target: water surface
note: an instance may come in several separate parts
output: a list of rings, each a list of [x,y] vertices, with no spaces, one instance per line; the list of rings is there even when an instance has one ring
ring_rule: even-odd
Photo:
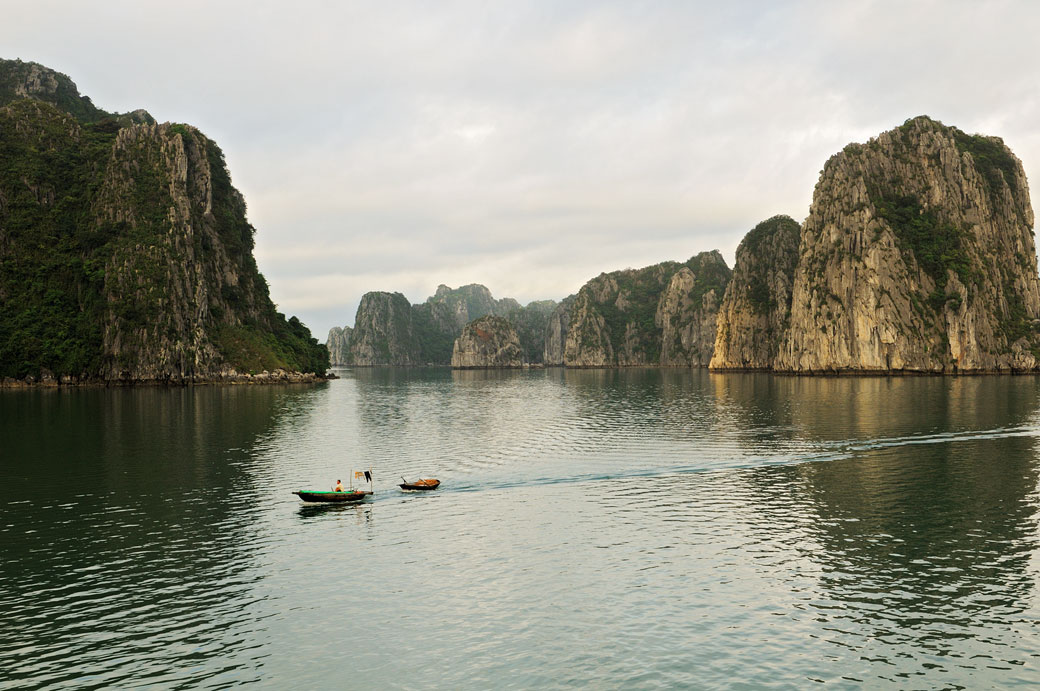
[[[1001,688],[1040,682],[1038,507],[1040,379],[1033,377],[807,378],[662,370],[485,372],[375,369],[342,371],[342,379],[315,386],[0,391],[0,688],[218,688],[254,682],[261,687],[380,688],[804,688],[814,681],[838,688]],[[371,468],[377,479],[373,501],[360,506],[304,506],[290,490],[327,487],[351,471]],[[438,476],[443,487],[432,493],[400,493],[400,476]]]

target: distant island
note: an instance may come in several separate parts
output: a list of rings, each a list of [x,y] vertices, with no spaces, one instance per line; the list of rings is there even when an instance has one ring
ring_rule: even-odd
[[[827,161],[816,187],[809,215],[801,224],[782,214],[766,220],[748,232],[738,248],[732,271],[718,252],[702,252],[689,260],[601,274],[558,305],[549,300],[522,308],[512,300],[495,301],[485,286],[473,285],[454,291],[444,285],[423,305],[410,305],[401,293],[368,293],[362,298],[353,329],[333,329],[328,340],[334,364],[362,366],[397,365],[515,366],[515,360],[490,355],[485,342],[508,343],[514,330],[526,364],[573,367],[669,366],[805,374],[1031,372],[1040,371],[1040,288],[1028,186],[1021,163],[998,137],[971,135],[922,115],[863,144],[851,144]],[[484,339],[462,338],[465,324],[489,314],[503,318],[480,326]]]
[[[329,353],[299,320],[277,312],[253,256],[255,229],[247,222],[245,199],[232,185],[220,147],[194,127],[184,124],[157,123],[145,110],[116,115],[97,108],[67,76],[30,61],[0,60],[0,385],[308,381],[326,375]]]
[[[188,124],[158,123],[144,110],[120,114],[100,110],[64,75],[32,62],[0,59],[0,385],[307,381],[323,377],[329,366],[582,367],[665,366],[805,374],[1040,372],[1040,289],[1028,187],[1021,163],[999,138],[969,134],[921,115],[862,144],[850,144],[825,163],[804,223],[780,214],[758,224],[742,239],[732,270],[717,251],[699,252],[689,259],[599,274],[572,296],[521,305],[512,298],[495,299],[485,285],[441,286],[424,303],[412,305],[401,293],[373,292],[363,295],[351,328],[333,328],[322,346],[298,319],[278,313],[253,256],[255,232],[217,144]]]

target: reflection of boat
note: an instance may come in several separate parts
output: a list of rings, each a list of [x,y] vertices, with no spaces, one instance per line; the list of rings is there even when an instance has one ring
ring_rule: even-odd
[[[297,490],[292,493],[298,495],[300,499],[306,502],[317,502],[340,503],[360,502],[373,493],[372,491],[353,490],[343,491]]]
[[[351,502],[331,503],[327,502],[313,503],[302,502],[297,508],[298,515],[304,519],[326,516],[354,514],[359,517],[372,511],[372,505],[368,502],[357,501]],[[365,521],[370,517],[365,515]]]
[[[406,481],[398,486],[405,490],[433,490],[439,488],[440,480],[430,478],[428,479],[419,479],[412,483]]]

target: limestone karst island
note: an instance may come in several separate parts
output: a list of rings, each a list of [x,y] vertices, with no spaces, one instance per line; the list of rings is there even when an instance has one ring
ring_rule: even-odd
[[[254,230],[216,143],[188,124],[157,123],[147,112],[107,113],[82,96],[68,77],[35,63],[4,60],[0,62],[0,374],[3,385],[47,384],[302,380],[325,376],[328,366],[438,365],[462,368],[663,366],[804,373],[928,373],[1023,372],[1040,370],[1040,296],[1030,200],[1022,164],[999,138],[966,133],[926,117],[917,117],[863,144],[850,144],[826,162],[804,223],[779,214],[756,225],[740,243],[732,270],[718,251],[701,251],[688,260],[600,274],[570,297],[521,305],[512,299],[495,299],[485,286],[441,287],[425,302],[414,306],[400,293],[372,292],[362,298],[352,327],[332,329],[323,347],[299,320],[278,313],[253,257]]]
[[[863,144],[851,144],[825,163],[807,219],[801,224],[782,214],[761,222],[742,239],[731,271],[718,252],[701,252],[689,260],[601,274],[558,304],[542,302],[521,307],[511,300],[495,301],[484,286],[467,286],[456,291],[443,286],[422,305],[410,305],[401,294],[368,293],[360,303],[353,329],[333,329],[327,337],[333,364],[360,365],[451,364],[458,367],[515,367],[514,351],[487,346],[517,340],[527,363],[573,367],[665,366],[800,373],[924,373],[1025,372],[1040,370],[1040,301],[1031,204],[1022,164],[999,138],[968,134],[922,115]],[[465,323],[488,314],[504,317],[473,332],[463,333]]]
[[[116,115],[97,108],[66,76],[31,62],[1,60],[0,65],[0,379],[5,385],[42,384],[305,380],[325,375],[329,356],[304,325],[277,312],[252,255],[255,230],[246,219],[246,201],[232,185],[220,148],[194,126],[156,122],[145,110]]]

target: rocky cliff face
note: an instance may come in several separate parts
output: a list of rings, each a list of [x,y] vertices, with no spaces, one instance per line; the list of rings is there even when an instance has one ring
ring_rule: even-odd
[[[22,378],[50,372],[60,378],[127,382],[148,381],[176,382],[235,378],[239,373],[281,369],[324,373],[328,355],[298,320],[277,313],[252,256],[254,230],[245,217],[245,202],[232,185],[219,147],[196,129],[185,125],[139,123],[100,116],[95,108],[84,121],[35,96],[87,108],[68,79],[31,63],[0,63],[0,85],[25,83],[13,93],[31,95],[0,106],[0,376]]]
[[[503,316],[521,307],[515,300],[508,298],[496,300],[485,286],[478,284],[470,284],[454,289],[442,284],[426,302],[413,307],[413,319],[420,349],[420,360],[429,364],[447,365],[450,361],[454,342],[466,324],[487,314]]]
[[[477,283],[454,289],[442,285],[423,303],[409,306],[407,317],[402,301],[408,301],[396,292],[392,307],[387,305],[387,297],[362,299],[355,320],[355,331],[351,336],[351,346],[343,364],[408,366],[417,365],[450,365],[455,341],[466,324],[488,314],[507,317],[518,330],[522,347],[541,356],[541,333],[555,303],[551,301],[536,302],[524,307],[511,298],[496,300],[487,288]],[[390,293],[371,293],[365,296],[388,296]]]
[[[329,332],[326,343],[326,347],[329,351],[330,365],[337,366],[348,365],[350,339],[353,331],[352,327],[346,326],[344,327],[333,327]]]
[[[719,252],[715,251],[697,255],[675,273],[659,300],[655,317],[655,325],[661,328],[661,345],[660,362],[661,366],[684,367],[707,367],[714,352],[716,337],[716,325],[720,304],[730,276],[730,271]]]
[[[553,300],[534,301],[522,307],[518,306],[504,315],[516,330],[523,353],[524,361],[528,363],[542,363],[545,350],[545,337],[548,324],[557,307],[557,303]]]
[[[790,239],[786,230],[771,234],[772,248],[742,253],[741,280],[727,296],[713,367],[771,366],[773,370],[795,372],[949,372],[1037,370],[1040,350],[1040,291],[1032,227],[1034,220],[1022,165],[1000,139],[969,134],[921,116],[862,145],[853,143],[828,161],[817,184],[810,213],[800,231],[787,326],[783,326]],[[769,301],[770,309],[759,310],[756,290]],[[777,336],[763,339],[759,334],[770,328]],[[767,345],[776,342],[775,354]]]
[[[442,284],[437,289],[434,295],[427,299],[426,304],[441,306],[443,314],[453,319],[456,331],[460,332],[463,327],[471,321],[488,314],[502,316],[521,306],[511,298],[496,300],[488,288],[479,284],[470,284],[454,289]]]
[[[363,296],[359,305],[348,351],[347,363],[359,366],[381,366],[386,365],[409,366],[423,364],[420,355],[419,342],[414,330],[412,320],[412,306],[402,293],[370,292]]]
[[[565,362],[565,350],[566,340],[572,317],[573,306],[577,295],[571,295],[560,302],[550,315],[544,333],[544,350],[543,361],[546,366],[563,366]]]
[[[685,264],[667,262],[637,270],[626,270],[601,275],[585,284],[575,298],[564,348],[564,364],[569,367],[592,367],[633,366],[662,364],[662,354],[666,352],[667,364],[706,363],[712,352],[715,314],[730,273],[718,252],[699,254]],[[662,345],[665,329],[670,339],[666,350]],[[673,283],[673,278],[685,267],[686,272]]]
[[[776,369],[799,372],[839,370],[899,370],[932,372],[1029,370],[1037,367],[1035,325],[1040,313],[1040,289],[1032,229],[1034,220],[1022,165],[1000,139],[971,135],[921,116],[863,145],[852,145],[828,161],[815,191],[813,204],[802,231],[793,289],[790,332],[778,355]]]
[[[788,332],[794,274],[798,263],[798,246],[801,229],[799,224],[787,216],[776,216],[759,224],[747,234],[736,251],[736,263],[719,312],[715,350],[709,366],[716,369],[770,369],[773,365],[782,339],[786,338]]]
[[[451,366],[458,369],[491,368],[518,368],[524,365],[523,353],[517,333],[509,321],[501,317],[488,315],[476,320],[465,326],[461,334],[454,344]]]

